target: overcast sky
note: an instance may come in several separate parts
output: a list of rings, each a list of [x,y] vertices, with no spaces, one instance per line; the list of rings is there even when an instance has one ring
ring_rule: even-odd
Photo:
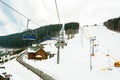
[[[56,0],[57,1],[60,17],[61,23],[71,22],[73,21],[78,22],[81,24],[79,25],[100,24],[107,20],[111,18],[119,17],[120,15],[120,0]],[[58,20],[56,12],[55,1],[55,0],[1,0],[3,1],[11,6],[15,9],[19,11],[19,12],[23,14],[30,19],[41,26],[49,24],[54,24],[59,23]],[[26,29],[26,23],[27,19],[10,9],[0,2],[0,36],[3,35],[11,34],[13,33],[25,31],[23,30]],[[31,29],[38,28],[39,26],[34,24],[31,22],[30,21],[29,28]]]

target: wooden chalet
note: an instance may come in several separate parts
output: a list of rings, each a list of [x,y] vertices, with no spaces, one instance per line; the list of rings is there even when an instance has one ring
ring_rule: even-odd
[[[32,46],[28,48],[28,59],[32,59],[39,60],[47,59],[47,52],[44,51],[46,50],[42,50],[44,49],[38,46]]]

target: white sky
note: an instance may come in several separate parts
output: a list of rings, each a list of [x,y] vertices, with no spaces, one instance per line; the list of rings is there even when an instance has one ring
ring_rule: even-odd
[[[120,1],[118,0],[57,0],[59,12],[60,14],[61,23],[63,23],[75,21],[80,23],[80,25],[93,24],[100,24],[107,20],[111,18],[118,17],[119,17],[120,11],[120,4],[119,6]],[[55,5],[55,0],[8,0],[9,1],[5,0],[2,1],[6,2],[14,8],[16,9],[23,14],[34,21],[35,22],[40,25],[53,24],[58,23],[58,22]],[[9,18],[12,18],[8,16],[6,16],[5,12],[3,12],[2,8],[5,6],[0,7],[0,21],[4,22],[5,25],[0,26],[0,35],[10,34],[13,33],[18,32],[22,32],[26,27],[26,19],[18,14],[14,13],[16,12],[10,11],[12,12],[10,13],[15,15],[13,17],[16,18],[16,22],[11,21]],[[40,26],[36,26],[35,24],[30,23],[29,28],[37,28]],[[7,7],[3,9],[10,10]],[[45,6],[44,4],[45,2]]]

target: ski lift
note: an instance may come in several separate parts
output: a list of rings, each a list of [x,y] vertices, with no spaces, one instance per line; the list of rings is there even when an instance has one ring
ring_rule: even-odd
[[[22,39],[25,40],[36,40],[36,33],[35,32],[31,30],[28,30],[23,34]]]
[[[60,47],[60,45],[63,49],[64,46],[67,46],[67,42],[66,44],[65,41],[60,40],[56,42],[58,43],[55,44],[56,47]]]
[[[56,41],[55,45],[57,48],[60,47],[65,48],[63,47],[68,45],[67,44],[63,37],[59,38],[57,42]]]
[[[63,29],[59,32],[59,36],[58,40],[55,45],[57,48],[60,47],[65,48],[63,47],[68,45],[67,44],[64,37],[64,29],[62,28]]]
[[[25,40],[36,40],[36,32],[32,30],[28,29],[28,25],[30,20],[28,18],[27,23],[27,28],[23,34],[22,39]]]
[[[120,61],[114,57],[108,54],[105,56],[111,57],[114,61],[115,59],[114,66],[115,67],[120,67]]]
[[[62,46],[67,46],[67,42],[66,44],[65,41],[61,41],[61,46],[64,47]]]
[[[116,62],[114,64],[115,67],[120,67],[120,61]]]

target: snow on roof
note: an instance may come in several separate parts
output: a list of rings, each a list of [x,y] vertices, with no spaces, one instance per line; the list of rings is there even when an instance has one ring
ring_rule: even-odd
[[[36,47],[38,45],[36,44],[32,44],[32,46]]]
[[[0,75],[4,73],[6,71],[4,69],[0,69]]]
[[[0,67],[0,75],[4,75],[2,74],[6,72],[5,70],[5,67]]]
[[[0,55],[0,57],[2,57],[6,55],[9,55],[11,53],[7,53],[1,52]]]
[[[28,47],[27,52],[28,52],[31,53],[29,52],[34,53],[40,49],[40,48],[41,47],[37,46],[33,45],[35,46]]]
[[[36,51],[31,49],[30,47],[29,49],[28,47],[27,52],[31,53],[35,53]]]

